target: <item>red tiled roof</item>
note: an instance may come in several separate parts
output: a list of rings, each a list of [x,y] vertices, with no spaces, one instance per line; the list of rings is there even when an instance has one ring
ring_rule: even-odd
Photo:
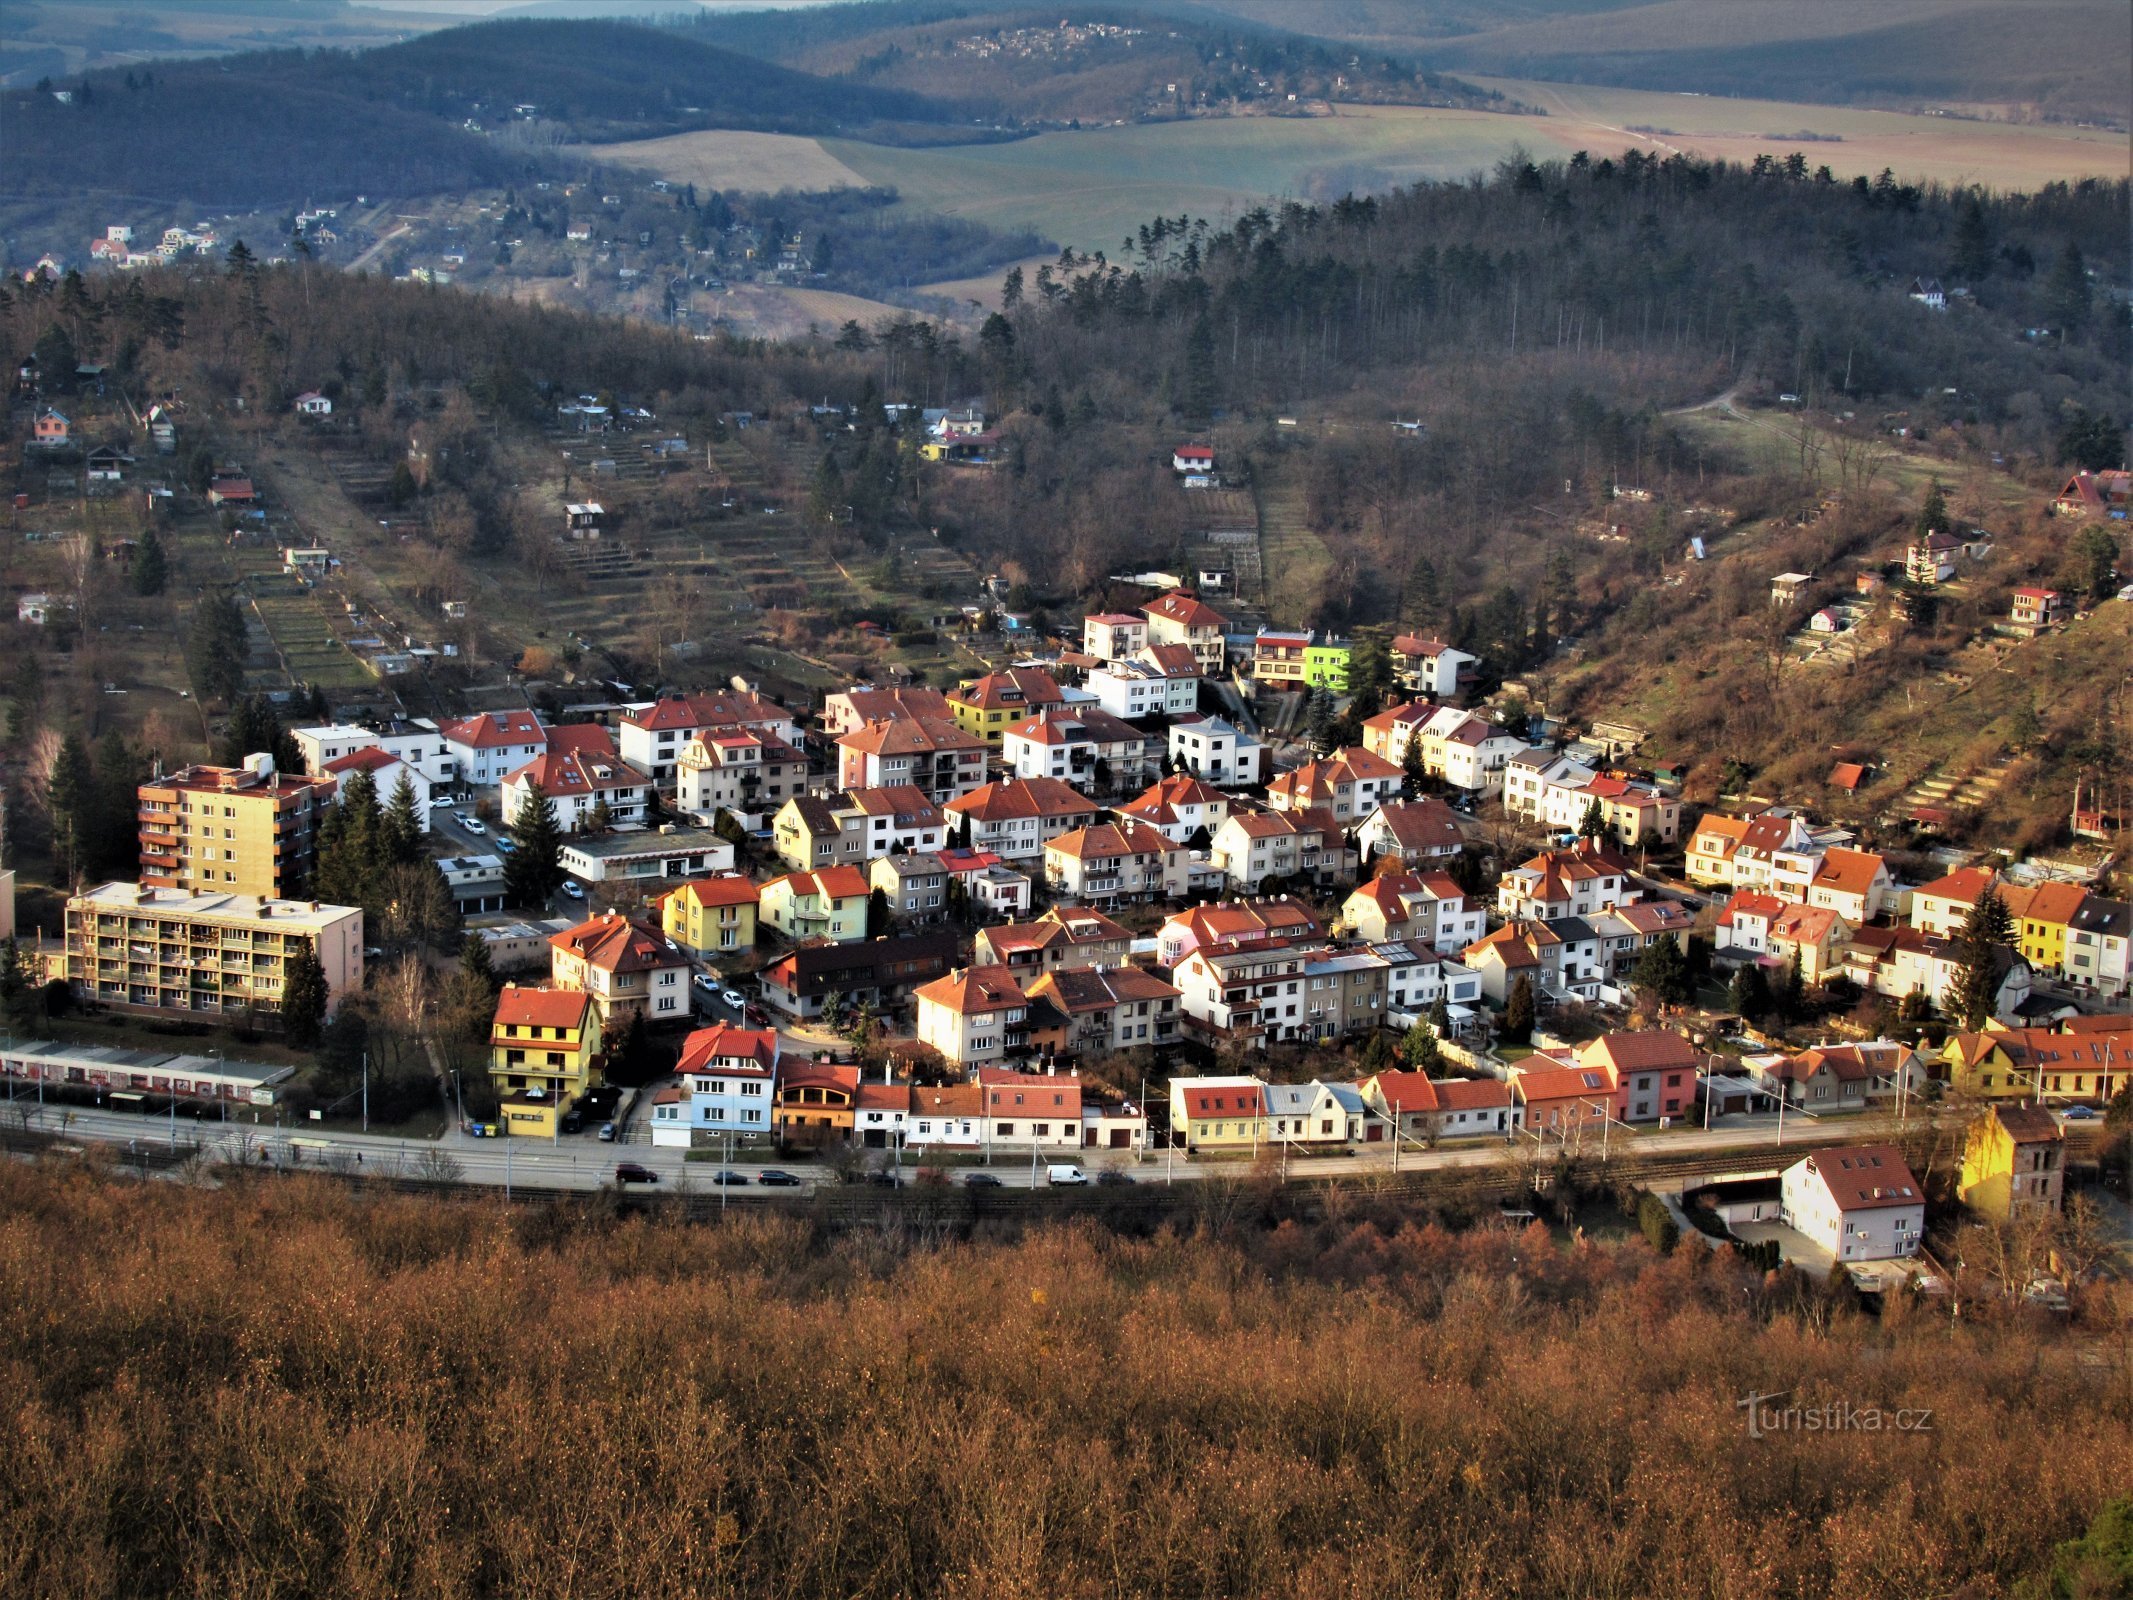
[[[987,1013],[1026,1004],[1026,998],[1015,976],[1007,967],[997,965],[957,969],[914,990],[916,999],[941,1006],[958,1016]]]
[[[1193,628],[1225,629],[1229,620],[1189,591],[1174,589],[1142,608],[1151,621],[1159,617]]]
[[[675,1071],[683,1075],[714,1070],[730,1073],[769,1075],[776,1067],[778,1056],[778,1037],[774,1030],[750,1030],[721,1023],[692,1032],[685,1042]]]
[[[1839,1212],[1921,1205],[1924,1197],[1908,1167],[1893,1146],[1881,1145],[1819,1151],[1805,1158],[1809,1169],[1821,1178]]]
[[[1094,815],[1098,808],[1094,802],[1061,780],[1045,777],[1018,779],[1010,777],[984,785],[947,803],[946,810],[979,823],[1033,818],[1052,819]]]
[[[689,964],[685,953],[660,932],[611,911],[551,936],[550,946],[578,955],[590,965],[612,973],[628,973]]]
[[[591,996],[580,991],[525,987],[507,985],[499,994],[493,1024],[498,1028],[508,1025],[571,1028],[580,1027],[591,1004]]]
[[[546,744],[547,732],[532,711],[510,711],[499,713],[485,713],[444,723],[439,731],[445,741],[480,749],[527,744]]]

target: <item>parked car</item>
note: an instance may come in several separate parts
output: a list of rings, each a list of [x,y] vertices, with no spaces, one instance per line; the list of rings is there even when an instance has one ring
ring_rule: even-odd
[[[1129,1173],[1116,1169],[1106,1169],[1098,1173],[1095,1182],[1100,1186],[1132,1186],[1136,1181]]]
[[[617,1131],[614,1123],[610,1121],[602,1124],[598,1134],[598,1139],[602,1142],[613,1142],[617,1136]]]
[[[500,854],[508,855],[514,852],[517,847],[514,841],[507,836],[499,835],[495,842],[495,847]]]
[[[762,1186],[800,1186],[803,1182],[798,1176],[776,1169],[766,1169],[759,1174],[757,1180]]]
[[[710,1181],[715,1185],[724,1186],[746,1186],[750,1181],[746,1175],[725,1169],[721,1169],[711,1175]]]
[[[476,818],[465,812],[455,812],[453,818],[456,824],[469,833],[485,833],[485,829]]]
[[[716,995],[719,991],[719,984],[717,978],[712,974],[700,972],[694,975],[693,982],[696,987],[710,994]]]
[[[565,879],[561,886],[561,891],[566,897],[582,901],[586,896],[585,890],[577,881],[570,879]]]
[[[574,1108],[562,1114],[560,1121],[560,1132],[567,1134],[575,1134],[581,1132],[584,1125],[584,1116],[582,1110]]]
[[[737,1010],[745,1009],[746,999],[741,993],[732,989],[720,990],[719,997],[724,1004]]]
[[[963,1183],[966,1188],[1002,1188],[1003,1184],[1000,1178],[988,1172],[976,1171],[964,1175]]]
[[[1086,1173],[1076,1164],[1054,1164],[1047,1166],[1047,1182],[1054,1187],[1073,1186],[1086,1186],[1090,1181]]]
[[[660,1180],[659,1174],[651,1169],[634,1162],[619,1162],[615,1169],[615,1179],[618,1184],[657,1184]]]
[[[2063,1118],[2067,1120],[2089,1120],[2094,1118],[2096,1114],[2092,1108],[2084,1105],[2075,1105],[2065,1109],[2062,1114]]]

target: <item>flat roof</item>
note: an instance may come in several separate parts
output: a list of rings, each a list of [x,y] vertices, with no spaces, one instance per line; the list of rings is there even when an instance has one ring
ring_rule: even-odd
[[[591,838],[572,836],[562,841],[561,854],[566,857],[575,854],[584,858],[606,861],[639,856],[657,856],[698,853],[717,848],[731,849],[729,842],[711,829],[677,829],[673,832],[641,831],[622,831]]]
[[[69,903],[102,913],[143,913],[158,917],[247,925],[289,925],[316,932],[362,914],[359,907],[208,891],[150,887],[116,880],[78,895]]]
[[[10,1062],[34,1060],[54,1065],[70,1065],[107,1071],[148,1072],[194,1080],[213,1079],[264,1088],[293,1076],[294,1068],[287,1065],[106,1046],[79,1046],[57,1041],[37,1041],[0,1049],[0,1059]]]

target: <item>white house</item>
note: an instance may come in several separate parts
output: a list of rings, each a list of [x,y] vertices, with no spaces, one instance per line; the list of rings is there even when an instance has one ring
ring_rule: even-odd
[[[648,776],[599,751],[550,750],[507,775],[501,787],[501,811],[507,823],[516,819],[535,782],[553,805],[558,824],[565,832],[578,832],[604,802],[610,823],[642,822],[652,785]]]
[[[1843,1263],[1892,1259],[1915,1256],[1922,1242],[1925,1207],[1922,1189],[1894,1147],[1879,1145],[1817,1151],[1786,1170],[1781,1179],[1781,1220]]]
[[[428,804],[428,785],[419,773],[399,758],[375,746],[368,746],[327,763],[321,775],[335,780],[337,798],[344,796],[348,782],[359,772],[368,773],[374,782],[380,806],[390,806],[403,782],[410,786],[416,799],[415,815],[418,830],[427,833],[430,827],[430,808]]]
[[[766,1137],[772,1132],[779,1039],[775,1030],[750,1030],[721,1024],[689,1034],[676,1067],[682,1095],[656,1101],[651,1126],[654,1145],[690,1145],[698,1129],[715,1136],[725,1135]]]
[[[316,391],[308,391],[296,397],[292,407],[299,416],[318,418],[330,416],[333,410],[333,401],[323,394]]]
[[[470,788],[500,784],[512,772],[539,757],[547,747],[549,734],[531,709],[483,714],[444,723],[438,731],[453,759],[457,782]]]
[[[395,723],[379,730],[344,724],[311,725],[290,730],[308,776],[324,776],[330,764],[367,747],[381,750],[413,769],[418,776],[417,793],[426,798],[451,791],[460,772],[457,759],[442,730],[427,720],[405,724]],[[381,794],[389,796],[391,790],[381,787]]]
[[[1048,706],[1005,730],[1002,736],[1002,755],[1013,775],[1023,779],[1047,777],[1079,785],[1094,792],[1136,791],[1156,775],[1159,761],[1153,738],[1116,715],[1087,704],[1078,707]]]
[[[1148,643],[1148,621],[1137,613],[1100,613],[1084,617],[1083,652],[1106,664],[1122,663],[1136,658]]]
[[[1173,723],[1169,730],[1169,757],[1177,767],[1218,786],[1243,787],[1263,781],[1265,762],[1265,747],[1255,738],[1219,716],[1190,716]]]
[[[1001,1060],[1012,1043],[1026,1043],[1028,1002],[1014,975],[1004,966],[960,968],[915,990],[915,1032],[920,1042],[937,1049],[948,1062],[964,1068]]]
[[[1084,685],[1101,708],[1115,717],[1131,720],[1155,715],[1176,716],[1191,715],[1197,708],[1200,678],[1197,668],[1171,667],[1145,659],[1119,659],[1088,672]]]
[[[1399,635],[1392,641],[1395,666],[1402,683],[1410,690],[1441,701],[1457,693],[1463,675],[1479,664],[1478,657],[1451,647],[1443,641],[1414,635]]]

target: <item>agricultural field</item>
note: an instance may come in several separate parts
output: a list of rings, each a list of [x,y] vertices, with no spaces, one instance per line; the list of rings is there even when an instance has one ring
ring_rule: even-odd
[[[868,180],[811,137],[732,130],[706,130],[651,139],[583,146],[586,156],[651,173],[677,183],[694,183],[701,189],[773,192],[784,189],[812,191],[865,186]]]

